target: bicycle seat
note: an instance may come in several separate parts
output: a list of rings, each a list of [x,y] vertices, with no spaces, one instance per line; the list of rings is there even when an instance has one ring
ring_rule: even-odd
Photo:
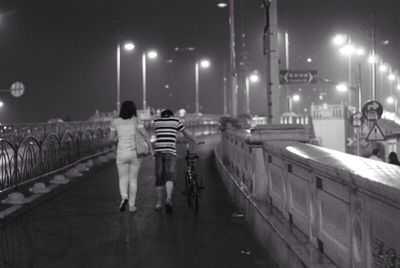
[[[186,156],[186,160],[193,161],[199,159],[199,156],[197,154],[191,153],[187,155]]]

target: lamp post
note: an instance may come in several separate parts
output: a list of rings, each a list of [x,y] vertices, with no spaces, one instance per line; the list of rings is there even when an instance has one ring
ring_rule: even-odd
[[[293,102],[296,102],[300,101],[301,98],[300,97],[298,94],[294,94],[293,96],[288,96],[288,97],[289,113],[292,114],[293,110]]]
[[[198,114],[199,112],[199,71],[200,67],[205,69],[209,67],[210,65],[210,61],[206,59],[203,59],[199,61],[196,61],[195,66],[195,113]]]
[[[259,75],[258,77],[257,73],[254,73],[249,76],[246,76],[245,82],[246,90],[246,112],[249,116],[250,114],[250,82],[255,83],[259,81]]]
[[[117,114],[120,109],[120,71],[121,49],[121,45],[118,39],[117,50],[117,105],[116,103],[117,112]],[[124,45],[124,49],[128,51],[132,51],[135,47],[133,43],[131,42],[125,42]]]
[[[147,57],[151,59],[153,59],[157,58],[158,54],[157,51],[153,50],[148,50],[150,51],[143,50],[142,55],[142,77],[143,95],[143,110],[146,110],[147,108],[147,86],[146,71]]]

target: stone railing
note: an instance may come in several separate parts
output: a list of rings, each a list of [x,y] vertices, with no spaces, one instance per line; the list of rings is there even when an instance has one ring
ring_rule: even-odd
[[[282,267],[400,267],[400,167],[327,149],[306,143],[308,138],[306,127],[293,125],[260,127],[254,130],[228,127],[223,130],[221,146],[216,150],[218,168],[229,191],[249,222],[260,240]]]

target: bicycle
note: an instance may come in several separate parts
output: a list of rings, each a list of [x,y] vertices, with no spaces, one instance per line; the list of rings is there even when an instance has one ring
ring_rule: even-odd
[[[187,168],[185,174],[185,188],[184,192],[187,197],[188,206],[191,207],[193,202],[194,206],[194,211],[197,212],[199,207],[199,199],[201,195],[201,191],[205,188],[203,185],[202,178],[201,174],[198,173],[195,168],[195,164],[200,157],[196,154],[190,152],[189,144],[187,141],[186,146],[186,154],[185,161],[186,159]]]

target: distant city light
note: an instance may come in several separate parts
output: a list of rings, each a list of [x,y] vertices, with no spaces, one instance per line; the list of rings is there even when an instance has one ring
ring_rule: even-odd
[[[365,54],[365,50],[362,48],[360,47],[356,49],[356,54],[360,56],[364,55]]]
[[[296,94],[292,96],[292,100],[295,102],[298,102],[300,100],[300,96],[297,94]]]
[[[156,51],[154,50],[152,50],[147,53],[147,54],[150,59],[158,58],[157,57],[158,55]]]
[[[307,58],[307,62],[311,63],[312,61],[312,59],[311,58]]]
[[[386,101],[388,104],[393,104],[395,101],[395,99],[391,96],[387,98]]]
[[[378,61],[378,56],[376,55],[370,55],[368,58],[368,62],[371,63],[377,63]]]
[[[388,76],[388,78],[390,81],[394,81],[396,77],[394,74],[390,73]]]
[[[384,72],[386,72],[388,68],[386,65],[382,64],[379,66],[379,71]]]
[[[205,59],[206,60],[201,60],[200,62],[200,66],[203,68],[208,68],[210,65],[210,61]]]
[[[224,2],[221,2],[216,5],[220,8],[224,8],[228,6],[228,4]]]
[[[351,55],[355,53],[356,49],[352,44],[347,44],[345,45],[339,49],[340,52],[345,55]]]
[[[341,83],[337,85],[336,84],[336,89],[341,92],[346,92],[348,90],[348,86],[342,83]]]
[[[251,74],[250,77],[249,76],[251,82],[258,82],[259,80],[259,76],[258,75],[254,73],[255,74]]]
[[[135,45],[131,42],[127,42],[124,44],[124,48],[129,51],[133,50],[135,47]]]
[[[338,45],[342,45],[345,44],[347,39],[346,35],[340,34],[336,35],[333,39],[333,42],[334,44],[340,46]]]

